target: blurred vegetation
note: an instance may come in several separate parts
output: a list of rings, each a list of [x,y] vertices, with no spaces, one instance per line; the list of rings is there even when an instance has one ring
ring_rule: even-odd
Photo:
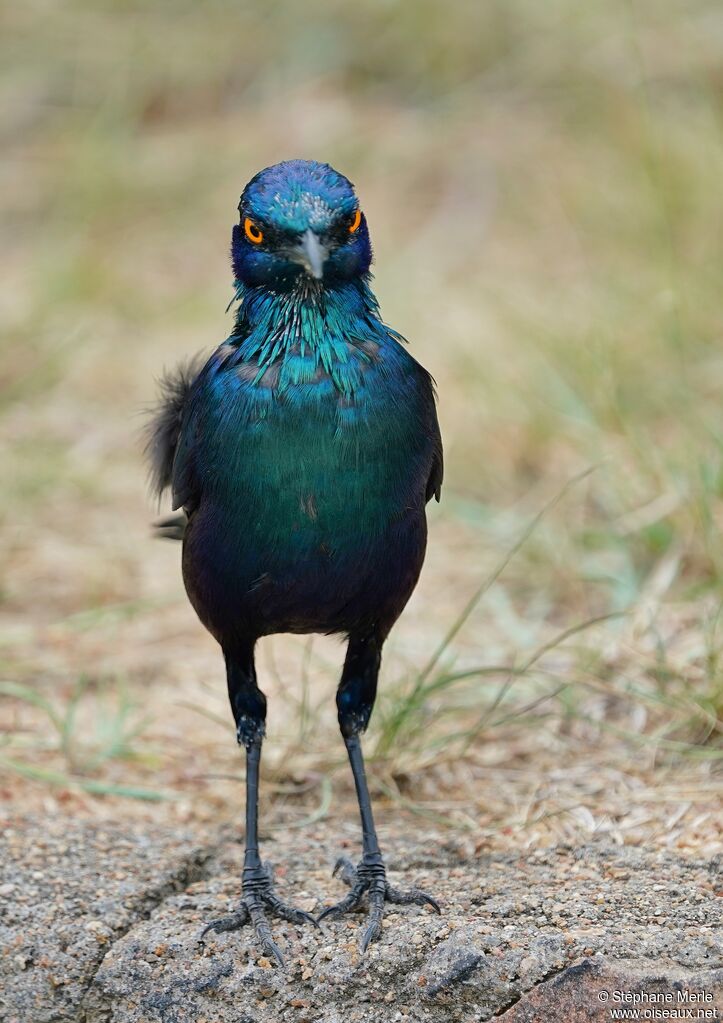
[[[167,363],[223,340],[230,287],[227,246],[239,190],[259,167],[294,155],[328,160],[356,181],[375,239],[381,308],[437,378],[448,465],[445,499],[434,523],[428,569],[394,668],[374,732],[382,760],[402,735],[421,752],[461,737],[456,756],[507,714],[524,710],[548,692],[545,713],[561,731],[589,717],[593,690],[597,727],[645,737],[662,753],[719,748],[723,687],[720,616],[723,569],[723,347],[721,343],[723,15],[713,0],[550,0],[404,4],[388,0],[253,4],[31,0],[2,9],[3,272],[0,449],[6,472],[0,500],[5,669],[13,684],[57,684],[68,699],[90,666],[62,623],[57,658],[38,657],[38,631],[104,607],[126,607],[160,630],[152,608],[182,602],[174,553],[147,544],[136,410],[153,399],[153,379]],[[426,676],[418,672],[475,591],[546,503],[589,466],[596,468],[550,508],[456,632]],[[189,615],[157,645],[172,677],[177,634],[194,626]],[[122,614],[103,654],[125,662]],[[607,713],[621,702],[632,709],[623,726]],[[479,668],[491,681],[481,700]],[[446,731],[440,714],[458,712]],[[564,656],[549,643],[561,636]]]

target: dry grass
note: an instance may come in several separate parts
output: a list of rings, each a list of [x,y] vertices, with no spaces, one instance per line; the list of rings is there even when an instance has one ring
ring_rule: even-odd
[[[5,11],[3,192],[11,229],[3,246],[0,448],[6,479],[0,496],[2,745],[6,798],[93,813],[235,817],[242,764],[234,746],[218,653],[184,602],[176,547],[150,542],[138,432],[161,367],[224,338],[229,287],[226,245],[238,192],[258,167],[294,154],[331,160],[357,182],[373,230],[383,311],[437,377],[448,467],[444,504],[433,511],[430,552],[422,582],[388,647],[382,693],[368,741],[376,784],[392,801],[466,829],[475,843],[567,841],[595,828],[624,841],[657,841],[707,850],[720,847],[723,513],[720,314],[721,250],[720,13],[707,1],[533,4],[530,0],[440,8],[438,4],[284,4],[244,11],[223,3],[121,5],[80,1],[60,11],[39,1]],[[279,807],[298,802],[300,822],[348,789],[332,699],[342,651],[333,641],[280,638],[264,643],[259,659],[270,704],[267,776]]]

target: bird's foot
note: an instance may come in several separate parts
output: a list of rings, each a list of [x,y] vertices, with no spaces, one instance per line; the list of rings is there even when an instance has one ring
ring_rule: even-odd
[[[385,902],[401,905],[429,905],[438,913],[442,912],[435,899],[419,889],[404,891],[395,888],[387,882],[385,867],[381,857],[362,861],[356,868],[349,859],[342,857],[335,864],[333,876],[339,875],[344,883],[350,888],[349,893],[338,903],[325,909],[317,918],[318,922],[330,917],[337,917],[360,906],[363,894],[367,893],[369,907],[368,916],[368,923],[360,942],[360,951],[365,952],[369,944],[379,938],[382,930],[382,922]]]
[[[281,951],[273,939],[267,916],[267,912],[294,924],[309,923],[318,928],[318,922],[311,914],[288,905],[278,898],[274,891],[272,871],[267,863],[257,868],[244,868],[243,895],[238,908],[234,913],[211,922],[205,927],[200,936],[200,940],[210,931],[217,933],[237,930],[250,922],[254,928],[256,938],[264,954],[274,960],[283,969],[284,961]]]

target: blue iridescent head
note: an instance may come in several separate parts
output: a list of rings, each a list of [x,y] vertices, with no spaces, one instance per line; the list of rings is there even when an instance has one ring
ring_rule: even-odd
[[[276,164],[261,171],[246,185],[239,204],[240,222],[234,226],[232,240],[232,262],[236,280],[250,287],[263,286],[284,291],[301,281],[316,282],[318,287],[333,287],[368,275],[372,254],[367,225],[350,181],[328,165],[313,161],[293,160]]]

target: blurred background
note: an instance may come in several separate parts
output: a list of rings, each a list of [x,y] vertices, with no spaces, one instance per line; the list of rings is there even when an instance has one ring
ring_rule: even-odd
[[[144,415],[164,367],[221,342],[232,328],[229,240],[241,188],[257,169],[296,156],[329,161],[356,184],[376,245],[376,291],[384,314],[437,379],[447,464],[443,503],[431,511],[430,550],[420,586],[388,645],[380,698],[366,744],[381,805],[431,817],[482,847],[570,840],[598,831],[619,842],[654,842],[709,851],[721,847],[720,782],[723,693],[723,458],[721,301],[723,10],[712,0],[488,0],[484,2],[289,2],[30,0],[2,8],[2,167],[0,489],[0,763],[2,796],[13,806],[99,815],[237,821],[243,769],[227,707],[221,657],[186,603],[176,545],[153,540],[142,456]],[[265,763],[268,823],[281,813],[309,822],[334,811],[351,793],[335,719],[334,691],[343,653],[335,640],[278,637],[262,643],[258,666],[270,707]]]

